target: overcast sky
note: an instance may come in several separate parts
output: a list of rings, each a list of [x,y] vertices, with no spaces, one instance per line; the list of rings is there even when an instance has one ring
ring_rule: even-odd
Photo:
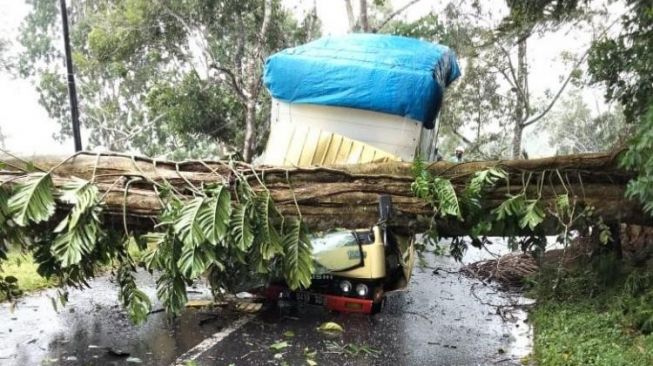
[[[53,139],[53,135],[58,129],[57,123],[51,120],[44,109],[38,103],[38,95],[33,85],[27,80],[13,79],[6,73],[0,72],[0,128],[5,137],[6,148],[15,153],[26,155],[52,153],[70,153],[73,149],[72,141],[68,141],[63,145]],[[567,69],[559,60],[560,51],[566,50],[576,53],[582,52],[589,44],[590,38],[586,33],[580,32],[569,33],[562,30],[553,34],[548,34],[543,38],[535,37],[529,44],[529,56],[533,78],[529,83],[534,95],[542,95],[546,89],[557,90],[560,76],[567,74]],[[318,15],[323,23],[323,34],[342,34],[347,32],[347,19],[343,0],[316,0]],[[0,0],[0,38],[7,38],[17,44],[16,37],[19,25],[29,9],[23,0]],[[424,0],[409,9],[404,15],[410,20],[434,10],[444,2]],[[533,137],[531,133],[527,141],[532,156],[551,154],[553,149],[548,148],[546,139]],[[598,104],[591,100],[599,100],[602,105],[602,89],[588,88],[584,94],[591,106]],[[313,3],[309,0],[283,0],[287,7],[295,8],[298,13]],[[398,8],[409,0],[392,0],[394,8]],[[489,0],[497,3],[497,12],[502,12],[504,0]]]

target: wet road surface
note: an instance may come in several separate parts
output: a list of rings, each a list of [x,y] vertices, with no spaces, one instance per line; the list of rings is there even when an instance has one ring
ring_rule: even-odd
[[[306,365],[315,362],[319,365],[515,365],[530,351],[530,328],[523,312],[514,312],[507,322],[497,314],[497,306],[514,300],[492,287],[461,275],[447,272],[457,270],[460,266],[450,258],[427,255],[425,268],[416,267],[408,290],[388,295],[384,311],[374,316],[330,313],[320,308],[283,303],[265,310],[258,315],[238,314],[218,307],[218,319],[199,326],[199,322],[212,316],[205,310],[188,309],[179,319],[171,321],[162,313],[152,314],[143,326],[132,326],[118,305],[115,285],[106,277],[93,281],[91,290],[71,291],[69,304],[57,313],[47,296],[32,295],[21,299],[12,314],[7,303],[0,310],[0,365],[194,365]],[[331,335],[316,330],[324,321],[332,321],[344,326],[344,332]],[[140,273],[137,279],[148,294],[154,297],[153,279],[146,273]],[[465,257],[465,262],[488,258],[488,252],[470,249]],[[190,297],[208,297],[206,289],[201,289]],[[433,267],[445,269],[433,274]],[[276,343],[278,349],[269,348]]]
[[[214,317],[204,311],[189,309],[178,319],[171,321],[161,312],[150,315],[147,322],[140,326],[133,326],[118,304],[117,297],[117,288],[107,276],[91,281],[91,289],[70,291],[68,304],[56,312],[50,298],[56,296],[56,291],[49,290],[21,298],[12,313],[8,303],[0,304],[0,365],[21,365],[167,365],[189,349],[234,320],[234,314],[227,314],[200,326],[199,321]],[[147,272],[140,272],[136,279],[141,287],[151,298],[155,297],[154,280]],[[209,296],[208,291],[200,288],[189,294],[189,298],[205,298]],[[152,308],[158,309],[156,302]]]
[[[429,256],[427,261],[429,268],[416,268],[408,291],[389,294],[384,311],[374,316],[330,313],[311,306],[288,305],[268,310],[194,360],[199,365],[306,365],[309,358],[319,365],[520,365],[520,359],[529,353],[531,328],[524,321],[527,315],[522,312],[513,313],[514,318],[504,321],[493,305],[506,304],[511,300],[501,295],[496,289],[458,274],[450,274],[441,270],[434,275],[432,268],[440,267],[447,271],[457,269],[458,265],[448,258]],[[344,332],[332,336],[316,330],[325,321],[333,321],[343,326]],[[270,346],[285,341],[289,346],[275,351]],[[484,253],[469,253],[469,257]],[[183,358],[177,363],[183,365]]]

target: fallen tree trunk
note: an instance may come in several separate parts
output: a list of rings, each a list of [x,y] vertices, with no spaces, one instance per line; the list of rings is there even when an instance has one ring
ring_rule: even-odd
[[[303,168],[257,167],[238,162],[232,163],[220,161],[193,161],[173,162],[115,153],[90,153],[84,152],[69,158],[58,156],[36,156],[26,161],[19,159],[1,159],[6,165],[0,173],[0,183],[17,182],[30,169],[53,170],[54,186],[62,186],[75,177],[94,181],[102,192],[106,192],[104,201],[106,220],[122,224],[124,220],[133,228],[147,229],[154,224],[161,209],[161,204],[157,191],[169,185],[179,194],[190,197],[204,186],[215,182],[234,186],[238,177],[245,177],[256,191],[269,190],[280,212],[285,215],[301,215],[304,222],[313,229],[369,227],[378,221],[377,204],[379,194],[392,195],[395,214],[395,225],[414,232],[422,232],[428,228],[433,209],[429,204],[414,196],[411,190],[412,176],[410,163],[390,163]],[[508,194],[519,193],[524,186],[528,197],[539,198],[545,205],[550,204],[562,193],[568,193],[572,202],[579,206],[594,206],[595,214],[608,223],[622,222],[651,225],[651,219],[643,214],[639,204],[624,197],[626,185],[634,174],[617,168],[616,154],[597,153],[553,157],[540,159],[472,162],[457,164],[442,162],[432,164],[427,168],[432,175],[449,179],[458,191],[463,189],[474,173],[490,168],[500,168],[509,174],[507,181],[485,193],[482,204],[487,213],[505,200]],[[470,228],[455,220],[438,219],[439,232],[442,236],[467,234]],[[549,217],[542,226],[547,233],[555,230],[555,218]]]

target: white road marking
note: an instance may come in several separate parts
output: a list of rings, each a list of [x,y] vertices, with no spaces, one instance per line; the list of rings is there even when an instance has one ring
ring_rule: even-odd
[[[256,317],[254,314],[248,314],[239,319],[223,330],[214,334],[210,337],[204,340],[194,347],[182,355],[177,358],[171,366],[182,366],[189,361],[193,361],[200,357],[204,353],[220,342],[229,335],[243,326]]]

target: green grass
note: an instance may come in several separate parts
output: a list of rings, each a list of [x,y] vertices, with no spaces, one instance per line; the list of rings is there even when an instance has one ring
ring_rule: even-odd
[[[535,329],[534,356],[537,365],[625,365],[653,365],[653,292],[653,273],[641,272],[624,273],[613,267],[611,281],[601,283],[602,276],[595,269],[573,274],[567,274],[562,282],[555,282],[557,291],[550,291],[554,284],[551,277],[543,273],[535,293],[538,298],[538,304],[529,315]]]
[[[52,279],[49,280],[40,276],[37,272],[37,265],[30,254],[23,254],[18,251],[12,249],[7,254],[7,260],[2,262],[0,268],[0,277],[14,277],[18,280],[17,284],[19,289],[24,293],[26,293],[50,287],[56,286],[56,280]],[[135,243],[129,243],[128,252],[136,263],[142,262],[144,252],[140,250]],[[6,300],[5,294],[0,291],[0,301]],[[110,265],[104,269],[110,269]]]
[[[37,266],[30,255],[22,254],[16,251],[10,251],[7,255],[7,260],[3,262],[0,271],[0,276],[5,277],[12,276],[18,279],[17,285],[22,291],[27,292],[33,291],[53,286],[56,284],[53,280],[48,280],[40,276],[37,272]],[[5,301],[4,294],[0,293],[0,301]]]
[[[604,365],[609,366],[624,365],[653,365],[653,334],[645,335],[625,324],[622,311],[614,306],[604,306],[593,301],[586,301],[540,304],[531,314],[535,329],[535,358],[539,365]]]

